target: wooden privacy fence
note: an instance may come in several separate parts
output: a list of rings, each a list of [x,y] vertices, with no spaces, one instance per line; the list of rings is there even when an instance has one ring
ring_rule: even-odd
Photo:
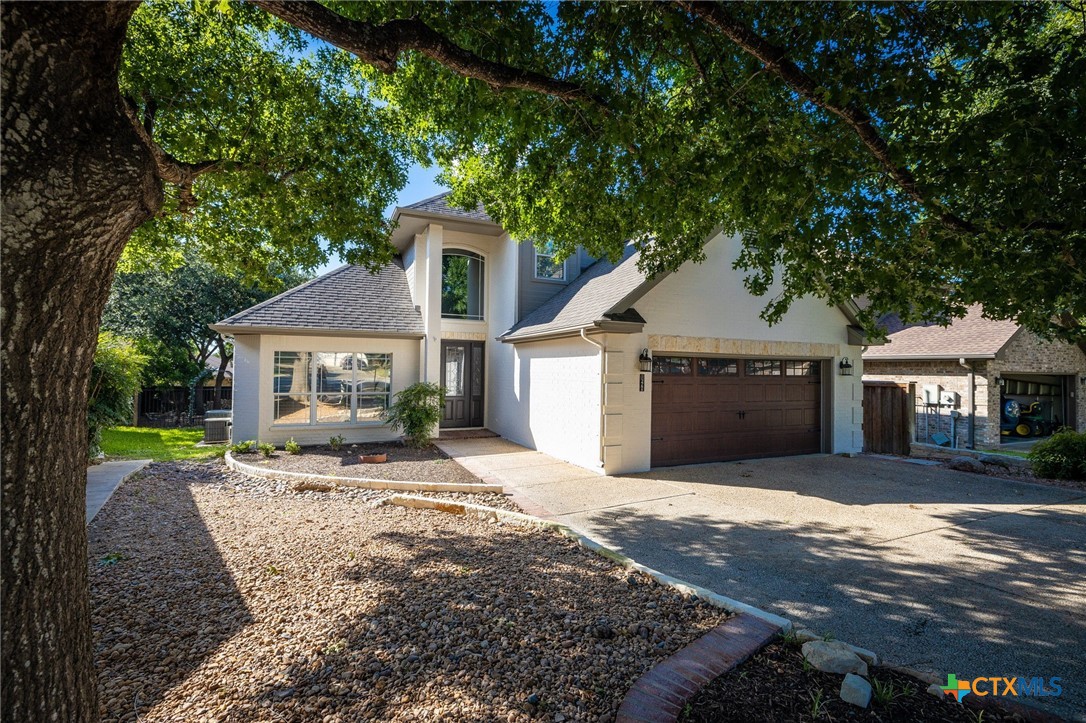
[[[912,405],[907,388],[892,382],[874,382],[864,381],[863,386],[863,427],[864,451],[870,453],[891,454],[908,456],[910,448],[910,416]]]
[[[196,387],[198,395],[194,414],[190,414],[189,401],[190,389],[183,387],[148,388],[142,390],[136,401],[135,425],[139,426],[164,428],[201,426],[205,410],[213,408],[214,388],[209,386]],[[222,389],[221,407],[227,409],[232,407],[232,387],[225,385]]]

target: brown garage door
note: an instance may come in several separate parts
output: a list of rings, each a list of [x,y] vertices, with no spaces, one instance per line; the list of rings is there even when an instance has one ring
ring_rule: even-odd
[[[724,359],[662,355],[654,355],[652,385],[652,409],[651,464],[658,466],[813,453],[821,452],[821,366],[818,360]]]

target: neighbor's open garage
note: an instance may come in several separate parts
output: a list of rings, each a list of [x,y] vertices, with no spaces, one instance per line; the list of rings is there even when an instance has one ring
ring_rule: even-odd
[[[660,466],[815,453],[822,451],[822,363],[818,360],[742,359],[671,355],[660,353],[653,355],[651,445],[651,465]]]
[[[1012,442],[1027,438],[1047,437],[1074,418],[1072,397],[1069,393],[1074,377],[1006,373],[999,378],[1000,398],[1000,434],[1002,442]]]

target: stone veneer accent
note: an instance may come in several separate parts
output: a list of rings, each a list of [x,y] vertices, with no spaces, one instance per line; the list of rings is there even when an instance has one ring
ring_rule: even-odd
[[[741,356],[769,356],[819,358],[833,358],[839,353],[840,345],[823,343],[733,339],[727,338],[656,335],[649,335],[649,348],[655,352],[708,353]]]
[[[483,332],[448,331],[441,331],[441,339],[446,340],[469,341],[486,341],[487,335]]]

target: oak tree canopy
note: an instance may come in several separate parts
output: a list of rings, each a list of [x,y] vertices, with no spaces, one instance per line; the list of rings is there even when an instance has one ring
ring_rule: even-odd
[[[87,589],[84,466],[88,385],[101,316],[118,261],[195,250],[217,265],[257,277],[267,268],[315,267],[331,252],[374,267],[390,256],[384,208],[394,200],[411,162],[437,163],[460,205],[479,203],[516,238],[550,240],[561,254],[582,244],[595,254],[616,254],[629,238],[641,243],[650,273],[701,258],[702,242],[716,229],[743,234],[750,289],[766,293],[778,267],[784,275],[765,299],[770,322],[800,295],[816,294],[830,303],[864,294],[870,311],[897,310],[908,318],[953,316],[979,301],[989,313],[1086,346],[1086,245],[1084,237],[1086,6],[1082,0],[1048,3],[468,3],[155,2],[145,3],[2,3],[2,299],[2,597],[3,697],[6,716],[21,720],[94,720],[97,714]]]

